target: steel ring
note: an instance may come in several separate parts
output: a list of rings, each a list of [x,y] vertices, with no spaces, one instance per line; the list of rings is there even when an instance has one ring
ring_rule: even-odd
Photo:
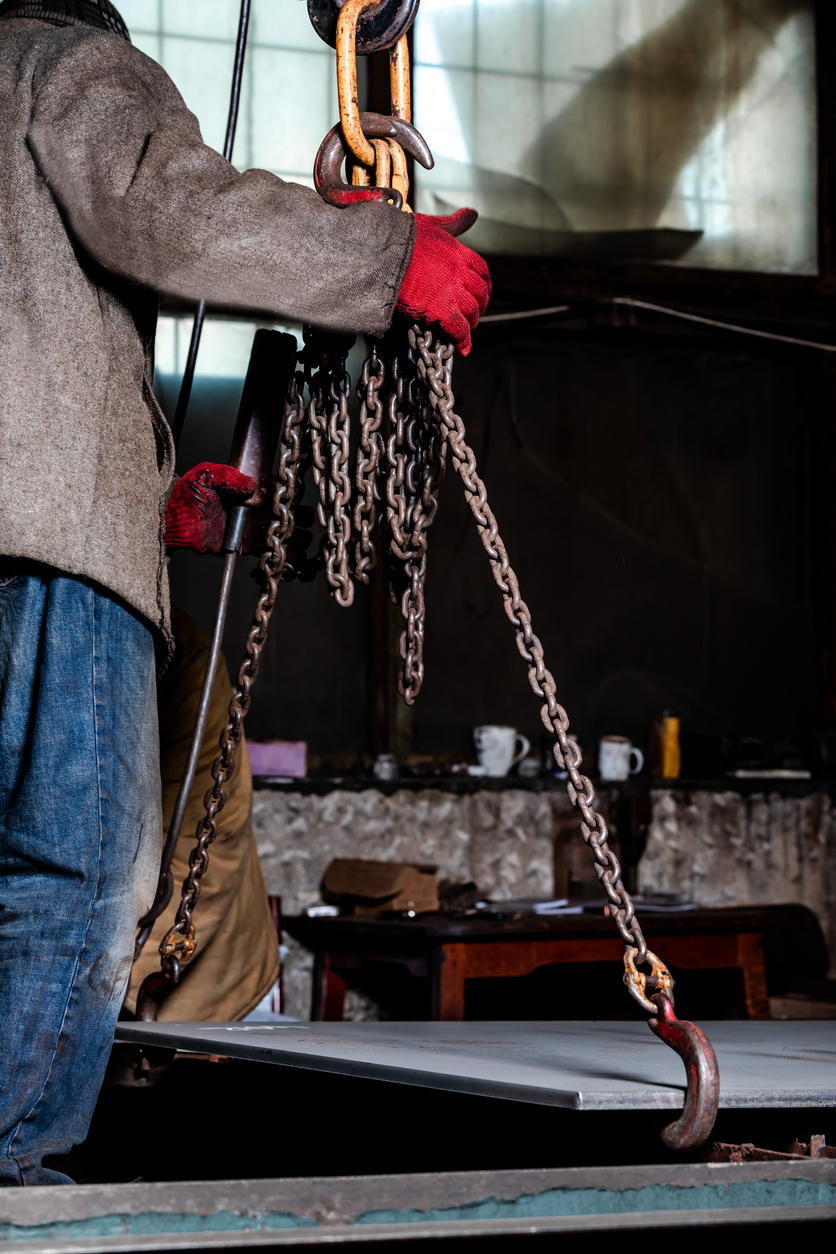
[[[419,0],[379,0],[360,16],[356,30],[356,52],[365,55],[393,47],[410,28],[417,12]],[[307,0],[308,13],[312,26],[322,40],[332,47],[336,47],[337,24],[342,4],[335,0]]]

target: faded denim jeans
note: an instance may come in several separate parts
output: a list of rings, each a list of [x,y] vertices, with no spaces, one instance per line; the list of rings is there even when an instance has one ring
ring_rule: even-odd
[[[44,568],[27,567],[18,577],[0,579],[0,1088],[0,1185],[70,1183],[68,1176],[42,1166],[43,1155],[63,1154],[85,1138],[112,1044],[114,1027],[130,973],[136,924],[151,902],[158,872],[161,843],[161,802],[154,649],[150,629],[124,606],[87,583]]]

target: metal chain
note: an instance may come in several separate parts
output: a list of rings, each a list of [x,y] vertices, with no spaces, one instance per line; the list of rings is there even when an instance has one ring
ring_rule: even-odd
[[[413,704],[421,688],[424,674],[423,655],[425,611],[424,589],[427,565],[427,532],[437,513],[437,494],[445,466],[446,444],[434,413],[429,406],[426,383],[418,376],[416,352],[410,345],[407,352],[393,350],[390,374],[393,384],[388,400],[390,431],[386,446],[386,519],[382,531],[387,549],[388,582],[391,599],[400,605],[405,625],[399,641],[399,651],[403,662],[397,688],[407,705]]]
[[[424,675],[423,653],[425,617],[424,587],[426,575],[427,560],[425,552],[420,558],[411,558],[404,565],[404,573],[407,581],[400,604],[406,627],[399,637],[399,651],[403,664],[398,679],[398,691],[408,706],[413,704],[422,686]]]
[[[341,606],[348,607],[353,603],[354,590],[349,571],[349,551],[351,539],[349,456],[350,424],[348,410],[348,393],[351,385],[343,356],[337,358],[333,368],[321,367],[311,384],[308,417],[312,443],[314,480],[319,492],[316,516],[326,532],[321,545],[330,593]]]
[[[328,495],[331,507],[327,527],[326,575],[332,595],[340,606],[350,607],[354,599],[354,589],[349,570],[349,556],[351,540],[351,518],[350,514],[351,484],[349,473],[349,446],[350,424],[348,405],[350,382],[343,357],[333,372],[329,392],[330,410],[328,416],[328,429],[330,464]]]
[[[213,787],[206,793],[205,810],[196,830],[196,843],[189,856],[189,871],[184,882],[175,921],[160,943],[161,966],[174,982],[178,981],[182,964],[193,955],[196,942],[192,914],[199,898],[201,879],[210,861],[208,850],[217,835],[217,821],[227,799],[224,786],[235,770],[234,754],[241,740],[243,720],[250,706],[252,686],[258,673],[260,656],[287,558],[287,548],[294,531],[294,513],[302,431],[306,413],[298,376],[291,381],[285,408],[285,423],[281,441],[277,480],[272,505],[273,518],[267,529],[266,549],[258,564],[262,586],[245,647],[245,657],[238,674],[237,685],[229,706],[229,720],[220,737],[221,752],[212,766]]]
[[[309,383],[308,426],[310,432],[313,474],[314,483],[319,495],[319,500],[316,506],[317,517],[321,526],[327,529],[327,514],[329,505],[328,492],[328,463],[326,453],[327,421],[325,414],[325,387],[326,377],[321,370]]]
[[[380,499],[378,484],[378,472],[385,450],[380,428],[383,420],[383,406],[381,395],[386,376],[385,366],[380,356],[377,342],[371,341],[370,352],[364,363],[356,394],[361,401],[360,418],[360,438],[355,471],[357,495],[353,519],[356,534],[354,576],[359,582],[369,584],[369,571],[374,567],[375,557],[372,536],[376,513],[375,502]]]
[[[404,530],[406,523],[407,505],[404,487],[406,476],[405,430],[406,418],[406,381],[402,358],[395,351],[391,358],[389,376],[391,381],[387,405],[389,432],[385,445],[386,459],[386,529],[391,555],[404,561],[408,556]],[[400,599],[390,587],[390,594],[395,602]]]
[[[610,903],[610,912],[625,942],[636,949],[635,961],[644,962],[647,955],[647,946],[630,897],[622,883],[620,863],[608,844],[608,828],[603,816],[594,809],[595,793],[591,781],[577,770],[582,758],[578,744],[568,737],[569,718],[557,701],[555,680],[545,666],[542,646],[532,627],[529,609],[520,596],[519,586],[487,499],[485,485],[478,475],[474,453],[467,443],[463,422],[455,412],[451,382],[454,346],[434,340],[431,332],[414,323],[409,332],[409,341],[419,354],[418,369],[430,388],[430,403],[447,437],[454,469],[462,479],[467,501],[475,519],[480,539],[488,555],[493,577],[502,593],[504,609],[515,631],[518,650],[528,667],[529,682],[535,694],[542,700],[541,719],[547,731],[556,737],[554,754],[558,767],[568,773],[567,791],[571,803],[582,812],[582,836],[593,852],[596,872]]]

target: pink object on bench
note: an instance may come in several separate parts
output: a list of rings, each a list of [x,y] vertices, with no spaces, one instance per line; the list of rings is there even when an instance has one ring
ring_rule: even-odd
[[[281,741],[257,742],[247,741],[253,776],[280,776],[296,778],[306,777],[306,742],[289,742]]]

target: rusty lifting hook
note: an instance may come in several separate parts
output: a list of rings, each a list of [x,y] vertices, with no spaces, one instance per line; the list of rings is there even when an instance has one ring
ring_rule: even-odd
[[[634,999],[652,1015],[648,1027],[681,1057],[686,1070],[687,1082],[685,1106],[680,1117],[661,1131],[661,1139],[669,1149],[683,1151],[699,1146],[707,1139],[715,1122],[719,1100],[719,1070],[715,1052],[706,1035],[692,1022],[677,1019],[674,1013],[673,979],[664,964],[653,952],[647,950],[647,960],[652,967],[649,977],[638,971],[636,964],[638,950],[628,945],[624,958],[624,981]]]

